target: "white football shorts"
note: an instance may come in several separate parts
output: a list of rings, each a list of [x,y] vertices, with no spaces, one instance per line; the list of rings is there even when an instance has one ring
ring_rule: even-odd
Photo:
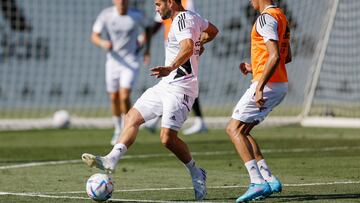
[[[161,128],[168,128],[177,131],[179,131],[186,119],[191,109],[195,99],[187,95],[181,93],[173,92],[162,86],[158,84],[146,90],[142,95],[136,102],[133,107],[139,111],[145,121],[145,122],[152,119],[156,117],[162,116],[161,123]]]
[[[139,72],[139,62],[135,61],[131,63],[126,62],[113,59],[107,59],[106,66],[106,88],[107,92],[112,93],[118,92],[120,88],[132,89],[138,76]]]
[[[262,122],[269,113],[278,105],[279,105],[284,98],[288,90],[288,83],[273,83],[269,82],[265,87],[263,93],[263,97],[265,100],[265,105],[261,108],[257,108],[255,101],[255,94],[256,90],[257,82],[253,82],[241,98],[237,104],[233,111],[232,118],[240,121],[245,123]]]

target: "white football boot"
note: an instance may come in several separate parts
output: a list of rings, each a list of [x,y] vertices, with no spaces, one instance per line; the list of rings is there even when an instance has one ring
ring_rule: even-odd
[[[90,167],[95,167],[104,171],[107,173],[114,173],[115,171],[115,167],[116,165],[111,163],[111,161],[104,157],[92,155],[93,154],[91,154],[86,153],[82,154],[82,161]]]
[[[200,168],[199,167],[199,171],[197,175],[193,175],[192,178],[193,188],[194,186],[195,198],[197,200],[202,200],[206,197],[207,193],[206,188],[206,172],[204,169]]]

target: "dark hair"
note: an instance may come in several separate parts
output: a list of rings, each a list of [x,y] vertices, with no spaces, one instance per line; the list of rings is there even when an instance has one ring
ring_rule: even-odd
[[[181,5],[182,5],[181,2],[181,0],[174,0],[176,4]],[[165,1],[167,0],[162,0]]]

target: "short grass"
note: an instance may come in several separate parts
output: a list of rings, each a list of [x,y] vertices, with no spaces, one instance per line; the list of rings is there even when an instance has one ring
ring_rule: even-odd
[[[283,192],[267,198],[264,202],[360,202],[360,137],[359,130],[346,129],[306,128],[296,126],[254,129],[253,134],[257,139],[262,148],[273,173],[279,177],[285,185]],[[112,130],[86,129],[72,129],[68,130],[42,130],[7,132],[0,132],[0,202],[42,202],[92,202],[87,199],[72,199],[76,198],[86,198],[85,183],[88,177],[100,171],[88,168],[80,162],[73,163],[4,169],[4,166],[16,165],[25,163],[67,160],[80,160],[81,153],[88,152],[99,154],[106,154],[111,148],[109,144]],[[185,201],[193,201],[193,194],[190,177],[182,164],[174,157],[160,144],[158,134],[151,134],[144,130],[141,130],[135,143],[117,167],[117,171],[112,177],[115,183],[115,190],[111,202],[144,201],[150,202]],[[238,196],[244,192],[249,181],[245,168],[223,130],[213,130],[206,134],[190,136],[179,135],[188,143],[190,149],[194,154],[197,164],[205,168],[208,173],[208,195],[205,202],[233,202]],[[13,194],[3,194],[8,191]],[[145,157],[138,155],[150,155]],[[125,190],[139,189],[134,191]]]

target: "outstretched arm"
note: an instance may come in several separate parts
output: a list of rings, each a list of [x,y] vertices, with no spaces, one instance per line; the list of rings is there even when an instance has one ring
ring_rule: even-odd
[[[204,51],[204,44],[205,44],[213,40],[217,35],[219,31],[218,30],[216,26],[209,22],[208,28],[202,32],[200,40],[201,45],[200,52],[200,56]]]
[[[101,33],[93,32],[92,31],[91,39],[92,43],[104,49],[104,50],[108,50],[112,49],[112,43],[110,41],[102,39],[101,37]]]
[[[187,61],[193,55],[194,43],[192,39],[185,39],[180,42],[180,50],[178,54],[172,63],[168,66],[159,66],[151,69],[152,74],[150,75],[152,76],[156,76],[157,78],[162,77],[164,77],[170,74],[170,72],[176,69]]]
[[[209,22],[209,25],[207,29],[203,31],[200,39],[201,44],[203,45],[211,41],[215,38],[218,33],[218,30],[216,26]]]

